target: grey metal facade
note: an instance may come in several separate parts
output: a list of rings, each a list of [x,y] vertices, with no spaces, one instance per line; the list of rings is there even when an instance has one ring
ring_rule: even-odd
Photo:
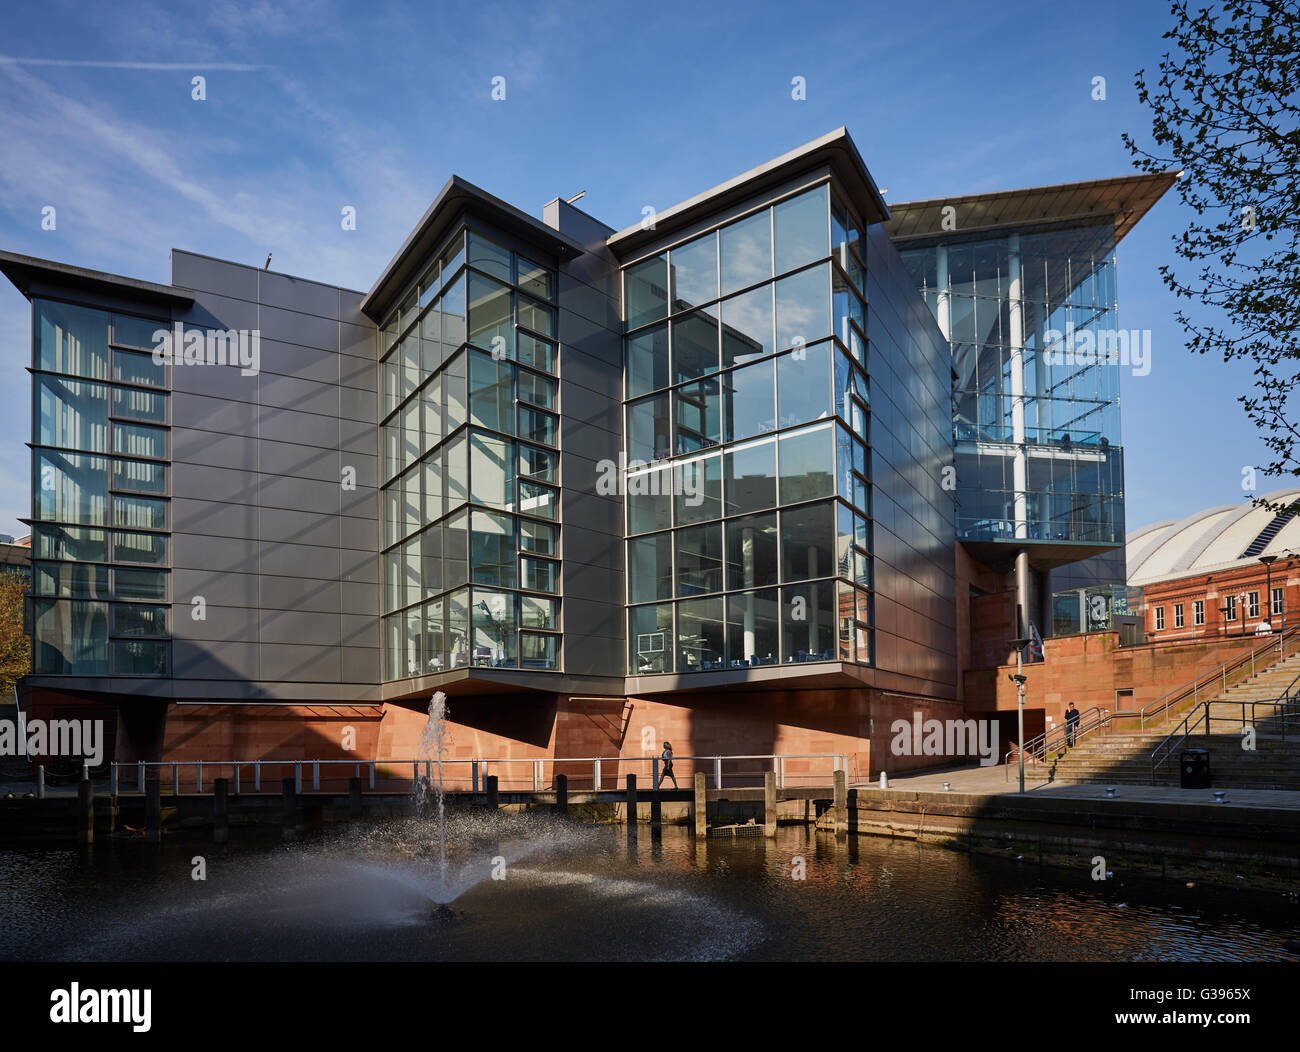
[[[947,344],[921,298],[915,295],[899,255],[882,228],[876,225],[867,231],[867,271],[870,320],[872,390],[872,503],[876,574],[875,611],[878,668],[893,674],[893,684],[914,689],[918,680],[939,697],[958,675],[956,653],[953,491],[944,488],[944,470],[952,458],[950,361]]]
[[[62,427],[65,448],[103,447],[108,493],[101,499],[99,478],[42,477],[42,449],[34,452],[34,549],[48,568],[35,584],[37,650],[34,683],[185,699],[359,701],[376,696],[378,652],[374,325],[357,311],[361,293],[179,251],[172,252],[172,302],[135,298],[130,287],[107,284],[95,292],[49,284],[50,300],[37,300],[34,365],[72,366],[51,375],[77,375],[76,362],[51,362],[47,346],[58,327],[42,324],[43,302],[98,311],[113,306],[113,379],[122,380],[119,360],[141,366],[142,385],[113,384],[114,393],[161,399],[165,409],[146,426],[128,421],[121,397],[110,408],[112,442],[99,440],[84,423],[85,409],[40,395],[34,416],[34,440],[50,439],[51,420],[76,414],[77,428]],[[261,333],[256,372],[231,364],[164,365],[148,376],[145,339],[154,324],[161,329]],[[128,534],[151,541],[145,553],[118,544],[124,513],[146,499],[166,508],[150,531]],[[94,624],[102,606],[113,637],[107,668],[67,633],[73,625]],[[122,615],[155,610],[166,606],[165,624],[118,626]],[[122,464],[149,468],[158,482],[146,488],[123,482]],[[147,669],[126,662],[127,647],[150,646],[161,658]],[[147,426],[157,446],[129,448],[135,432]],[[65,639],[44,639],[42,618],[64,627]],[[85,331],[94,332],[93,315],[84,315]],[[44,500],[52,488],[62,499]]]
[[[260,333],[257,373],[232,365],[171,365],[159,390],[166,393],[165,540],[167,667],[127,678],[108,668],[37,670],[32,685],[181,699],[346,702],[410,699],[441,687],[467,693],[618,694],[745,687],[874,687],[950,698],[955,695],[954,516],[942,469],[953,461],[948,346],[880,223],[888,214],[847,133],[840,130],[663,213],[655,226],[615,231],[569,203],[552,200],[540,221],[454,177],[367,294],[174,250],[171,286],[153,286],[36,261],[25,264],[58,300],[129,309],[187,330]],[[764,514],[815,548],[815,511],[826,514],[827,557],[795,552],[804,570],[760,582],[735,545],[727,585],[715,600],[729,641],[704,665],[693,629],[669,628],[679,665],[661,670],[631,664],[628,534],[626,460],[632,455],[625,333],[633,329],[623,286],[629,266],[764,214],[775,235],[766,277],[736,287],[732,300],[772,295],[775,352],[746,354],[774,377],[793,357],[780,313],[807,305],[786,293],[821,281],[827,323],[805,341],[827,361],[827,406],[803,417],[774,400],[770,425],[730,434],[744,388],[737,359],[721,367],[729,435],[717,441],[720,457],[745,444],[827,435],[824,468],[807,468],[801,484],[737,534],[748,551]],[[821,247],[782,265],[778,210],[814,201],[826,212]],[[793,598],[825,609],[825,625],[760,628]],[[107,557],[108,591],[102,599],[76,594],[82,572],[51,603],[116,602],[117,561]],[[493,498],[475,490],[475,473],[492,461]],[[447,391],[463,389],[464,416],[447,415]],[[497,400],[486,421],[473,407],[476,391]],[[754,338],[724,321],[720,337],[742,342]],[[496,460],[455,452],[477,440]],[[498,379],[477,387],[473,369],[493,370]],[[618,489],[608,489],[610,464],[621,465]],[[734,317],[725,286],[717,307]],[[689,448],[707,457],[711,439]],[[540,532],[553,549],[531,547]],[[112,492],[101,514],[116,515]]]
[[[248,376],[232,366],[172,367],[172,556],[173,678],[182,696],[348,701],[373,699],[378,681],[378,571],[375,327],[358,309],[362,293],[173,250],[172,284],[193,294],[194,305],[175,319],[200,329],[259,329],[261,336],[259,372]],[[206,621],[193,617],[193,596],[206,598]]]

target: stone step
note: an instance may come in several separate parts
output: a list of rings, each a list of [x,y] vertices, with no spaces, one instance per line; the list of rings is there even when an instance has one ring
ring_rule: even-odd
[[[1271,765],[1249,766],[1211,763],[1211,771],[1244,775],[1254,775],[1300,779],[1300,770],[1292,766],[1277,766]],[[1090,764],[1088,765],[1060,765],[1048,768],[1058,772],[1073,771],[1103,772],[1116,771],[1141,771],[1149,774],[1152,768],[1149,764]],[[1163,763],[1159,769],[1163,770],[1167,768],[1175,770],[1179,767],[1177,758],[1171,758]]]
[[[1075,780],[1094,780],[1121,776],[1140,777],[1145,780],[1149,780],[1152,772],[1150,768],[1116,768],[1118,769],[1079,770],[1059,770],[1052,772],[1052,777],[1057,780],[1068,778]],[[1300,775],[1296,772],[1253,771],[1222,770],[1211,767],[1211,777],[1235,780],[1259,780],[1263,781],[1300,783]],[[1177,764],[1163,766],[1157,770],[1157,778],[1177,779],[1179,771]]]
[[[1211,735],[1193,735],[1183,739],[1174,739],[1180,746],[1195,743],[1197,747],[1240,747],[1242,736],[1240,730],[1235,729],[1227,733],[1218,733]],[[1163,743],[1161,739],[1137,746],[1126,743],[1105,744],[1084,743],[1073,747],[1069,752],[1074,753],[1098,751],[1110,753],[1130,753],[1149,752]],[[1268,733],[1268,729],[1256,726],[1256,742],[1262,746],[1293,751],[1300,750],[1300,740],[1293,734],[1284,738],[1279,734]]]
[[[1300,764],[1267,762],[1247,763],[1216,760],[1211,756],[1210,765],[1212,771],[1242,774],[1257,774],[1270,777],[1283,777],[1300,779]],[[1151,771],[1150,761],[1139,762],[1109,763],[1061,763],[1046,765],[1047,769],[1060,772],[1067,771]],[[1176,755],[1162,761],[1161,768],[1177,769],[1180,760]]]

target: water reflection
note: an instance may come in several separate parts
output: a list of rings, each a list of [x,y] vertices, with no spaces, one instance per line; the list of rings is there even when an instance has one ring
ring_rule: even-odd
[[[298,845],[102,842],[90,850],[0,851],[0,885],[13,890],[0,901],[0,957],[8,959],[117,960],[719,960],[1051,961],[1056,960],[1281,960],[1300,919],[1295,903],[1278,896],[1123,878],[1095,884],[1085,869],[1077,873],[875,838],[834,839],[799,827],[783,827],[774,842],[755,835],[698,842],[677,826],[629,837],[624,828],[587,826],[542,815],[522,816],[450,813],[443,879],[437,832],[418,818],[340,831]],[[191,880],[193,856],[206,857],[207,881]]]

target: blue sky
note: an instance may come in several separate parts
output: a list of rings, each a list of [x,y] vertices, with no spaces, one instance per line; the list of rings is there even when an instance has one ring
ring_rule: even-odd
[[[366,290],[452,172],[538,216],[545,201],[587,190],[583,208],[619,229],[640,220],[644,205],[662,209],[841,125],[847,126],[888,200],[900,201],[1127,174],[1132,170],[1120,131],[1146,139],[1151,125],[1132,84],[1135,70],[1157,65],[1171,17],[1163,0],[1089,2],[1086,13],[1042,3],[653,3],[352,3],[311,0],[151,4],[19,1],[4,5],[0,68],[0,248],[166,283],[172,246],[259,265],[273,252],[273,269]],[[1152,371],[1121,379],[1128,528],[1243,499],[1242,468],[1264,460],[1264,450],[1234,397],[1250,387],[1250,369],[1189,355],[1156,267],[1172,260],[1170,238],[1188,218],[1171,192],[1121,245],[1119,255],[1120,324],[1152,331]],[[26,533],[16,518],[27,513],[29,310],[10,284],[0,281],[0,449],[0,532]],[[194,75],[206,76],[206,102],[190,98]],[[40,229],[45,205],[57,208],[57,230]],[[357,230],[341,229],[341,208],[357,209]],[[790,98],[795,76],[806,78],[807,99]],[[506,101],[490,98],[495,76],[505,77]],[[1106,77],[1106,101],[1091,98],[1095,76]]]

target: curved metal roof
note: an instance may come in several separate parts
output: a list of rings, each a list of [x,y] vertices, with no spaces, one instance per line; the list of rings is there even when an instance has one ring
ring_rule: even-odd
[[[1199,573],[1206,573],[1255,562],[1260,555],[1300,554],[1300,513],[1280,521],[1275,534],[1253,555],[1244,554],[1278,516],[1267,508],[1248,502],[1239,505],[1224,505],[1204,510],[1178,520],[1169,520],[1142,527],[1128,533],[1126,543],[1128,582],[1131,586],[1139,586]],[[1275,490],[1260,498],[1272,504],[1300,503],[1300,487]]]

